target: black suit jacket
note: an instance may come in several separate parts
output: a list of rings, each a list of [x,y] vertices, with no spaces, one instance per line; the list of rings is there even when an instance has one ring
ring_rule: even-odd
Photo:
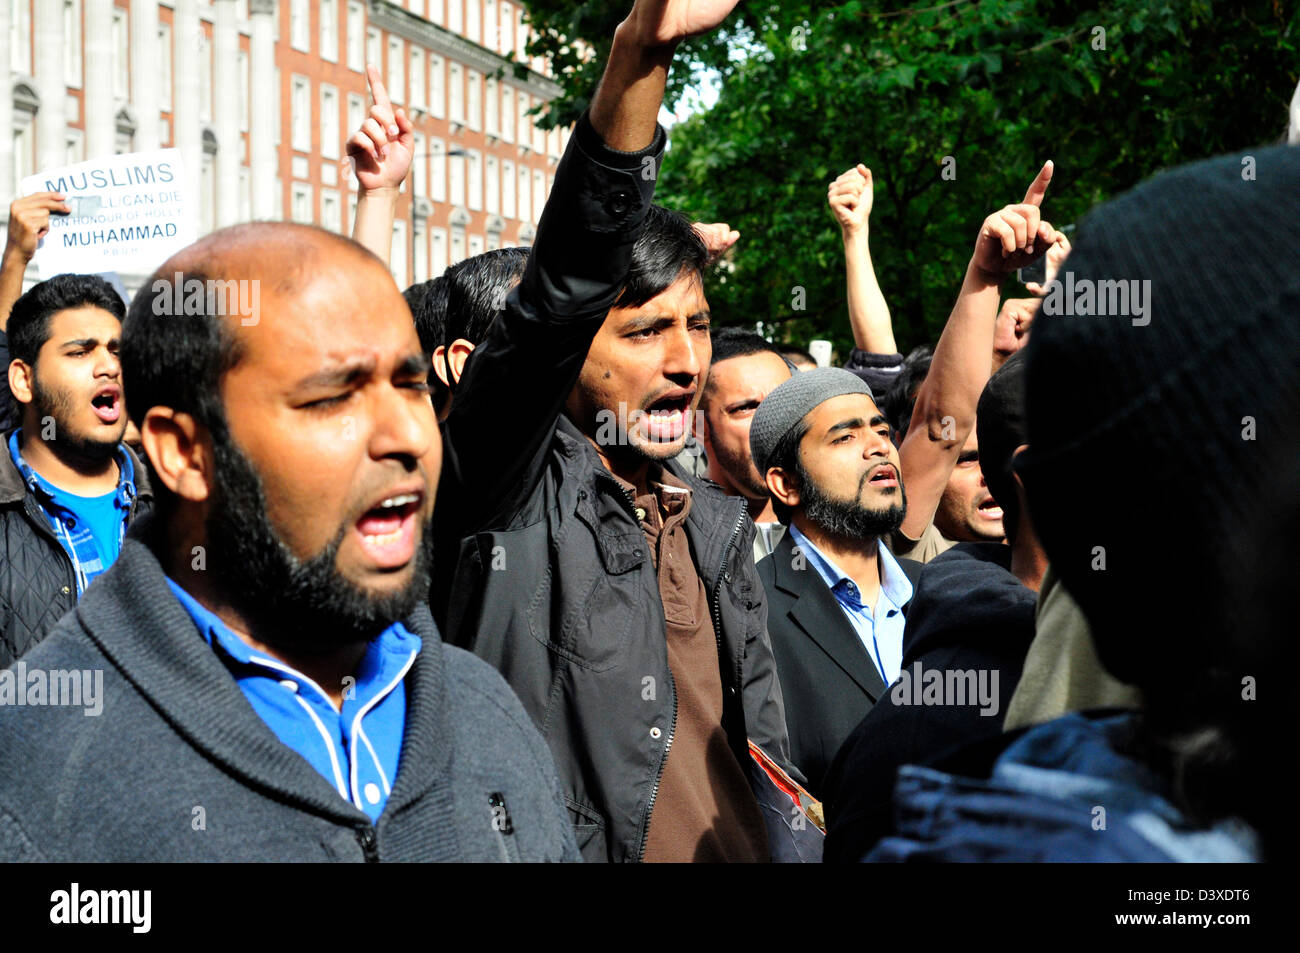
[[[774,552],[756,565],[767,595],[769,632],[783,695],[793,762],[808,779],[808,790],[820,799],[823,777],[839,748],[888,688],[839,603],[811,564],[795,570],[794,541],[787,532]],[[915,587],[922,565],[914,560],[896,559]]]

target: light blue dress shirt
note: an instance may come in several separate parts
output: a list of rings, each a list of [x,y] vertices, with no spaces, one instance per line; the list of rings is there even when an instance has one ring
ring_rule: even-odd
[[[912,597],[914,587],[883,541],[878,543],[878,563],[881,586],[874,610],[863,604],[858,585],[791,523],[788,530],[793,542],[831,591],[888,686],[899,677],[902,662],[905,619],[901,609]]]

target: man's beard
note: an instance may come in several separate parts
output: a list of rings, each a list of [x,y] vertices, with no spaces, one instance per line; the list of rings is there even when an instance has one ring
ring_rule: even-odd
[[[860,497],[870,471],[864,472],[854,498],[850,500],[840,500],[828,497],[796,463],[804,517],[830,536],[850,540],[876,539],[891,533],[901,525],[906,513],[906,499],[901,477],[898,488],[899,500],[884,508],[872,510],[861,503]]]
[[[747,453],[733,454],[716,442],[713,445],[714,455],[721,470],[727,474],[737,491],[749,499],[767,500],[768,496],[767,486],[759,478],[751,456]]]
[[[228,436],[214,440],[217,487],[206,525],[211,566],[219,575],[222,595],[251,626],[255,638],[275,648],[306,656],[322,656],[359,642],[372,640],[393,623],[407,618],[428,593],[432,560],[432,535],[426,523],[417,550],[411,581],[403,590],[376,596],[346,579],[337,569],[336,556],[349,528],[346,524],[323,550],[304,562],[293,555],[271,527],[260,477]]]
[[[32,376],[32,401],[35,412],[43,430],[45,420],[50,419],[54,422],[53,437],[49,442],[59,455],[94,464],[102,463],[114,456],[121,439],[107,440],[76,433],[70,423],[76,412],[76,402],[66,389],[57,388],[49,391],[41,385],[39,374]]]

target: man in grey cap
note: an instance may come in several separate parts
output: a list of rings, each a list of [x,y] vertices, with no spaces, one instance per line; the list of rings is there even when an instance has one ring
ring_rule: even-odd
[[[868,385],[844,368],[821,368],[798,374],[774,389],[755,411],[750,430],[751,453],[771,495],[776,515],[789,529],[776,550],[756,567],[768,596],[770,637],[785,700],[792,759],[809,780],[809,790],[819,797],[822,778],[838,748],[900,673],[905,614],[921,564],[895,558],[881,539],[901,525],[906,503],[897,450],[890,439],[890,428]]]

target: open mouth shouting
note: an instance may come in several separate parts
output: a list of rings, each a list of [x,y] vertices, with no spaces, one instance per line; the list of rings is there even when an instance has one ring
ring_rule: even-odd
[[[397,569],[406,565],[414,556],[417,540],[416,528],[425,496],[425,487],[422,481],[393,489],[374,501],[373,505],[358,519],[355,525],[363,553],[380,569]]]
[[[648,439],[654,442],[672,442],[682,437],[685,433],[688,422],[688,415],[695,396],[695,389],[679,389],[667,393],[658,398],[644,412],[645,427]]]
[[[865,485],[878,489],[899,488],[898,472],[892,464],[882,463],[869,471]]]
[[[1003,517],[1003,510],[990,495],[983,498],[977,506],[977,514],[979,518],[991,522],[1000,521]]]
[[[121,387],[115,384],[105,384],[96,391],[91,401],[92,409],[101,422],[111,425],[118,423],[122,416],[123,404]]]

